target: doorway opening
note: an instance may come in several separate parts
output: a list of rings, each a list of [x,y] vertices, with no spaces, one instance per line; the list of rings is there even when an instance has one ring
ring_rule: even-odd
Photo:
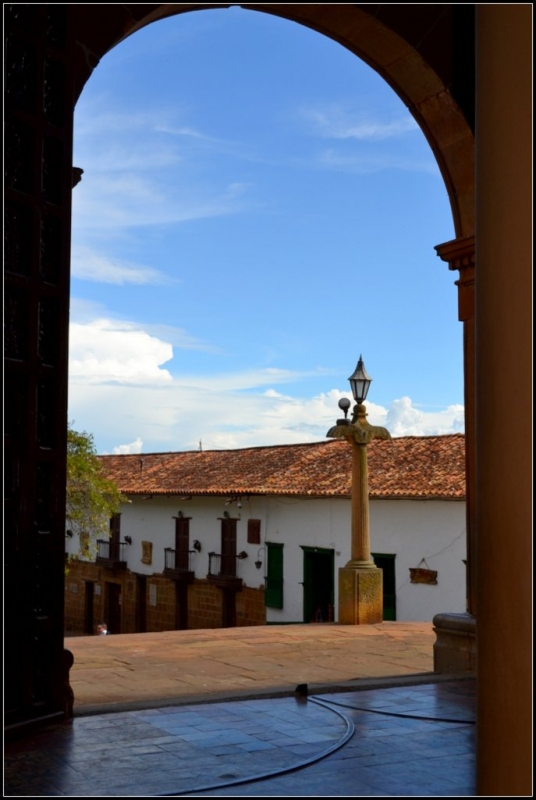
[[[105,582],[105,596],[104,611],[106,624],[110,633],[117,634],[121,633],[121,585],[116,583]]]
[[[147,614],[147,576],[138,574],[136,577],[136,632],[146,632],[147,622],[146,624]]]
[[[94,611],[94,593],[95,581],[86,581],[85,586],[84,620],[84,630],[87,635],[91,635],[95,632]]]
[[[372,553],[372,557],[377,567],[383,569],[383,619],[387,621],[396,621],[396,592],[395,569],[395,554],[382,554]]]
[[[334,550],[330,549],[301,546],[304,552],[303,561],[303,622],[332,622],[334,617],[333,611],[334,607]]]

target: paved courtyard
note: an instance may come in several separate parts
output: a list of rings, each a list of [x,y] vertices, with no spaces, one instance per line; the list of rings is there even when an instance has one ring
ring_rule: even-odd
[[[75,714],[85,713],[93,707],[120,708],[134,702],[139,706],[147,703],[266,695],[292,692],[297,684],[306,683],[317,688],[343,685],[349,681],[398,677],[432,672],[434,635],[431,623],[407,623],[385,622],[377,625],[350,626],[334,624],[314,624],[250,627],[67,638],[64,645],[73,652],[75,660],[71,673],[71,682],[75,695]]]

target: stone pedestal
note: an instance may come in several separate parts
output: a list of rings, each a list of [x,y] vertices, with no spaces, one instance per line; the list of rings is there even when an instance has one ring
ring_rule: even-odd
[[[455,673],[468,671],[472,672],[476,671],[477,659],[476,636],[476,618],[467,613],[456,614],[452,613],[441,613],[434,616],[433,620],[434,630],[437,638],[434,647],[434,672],[441,673]]]
[[[380,568],[360,569],[345,567],[339,569],[339,624],[375,624],[383,621],[383,572]]]

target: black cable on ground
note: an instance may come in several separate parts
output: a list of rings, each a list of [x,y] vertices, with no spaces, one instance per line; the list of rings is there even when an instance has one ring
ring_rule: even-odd
[[[381,715],[393,717],[413,719],[434,722],[440,722],[464,724],[475,724],[475,720],[465,719],[456,719],[426,716],[414,715],[406,713],[400,713],[384,711],[368,708],[362,708],[335,701],[327,700],[323,700],[324,703],[335,705],[354,711],[359,711]],[[318,700],[319,698],[310,697],[311,700]]]
[[[344,746],[351,738],[355,731],[354,723],[346,716],[319,698],[309,697],[307,702],[313,702],[334,713],[342,719],[346,726],[346,731],[339,741],[319,753],[292,766],[270,770],[260,774],[231,780],[176,792],[161,793],[151,796],[158,797],[169,797],[191,795],[238,785],[255,782],[296,771],[319,761]]]

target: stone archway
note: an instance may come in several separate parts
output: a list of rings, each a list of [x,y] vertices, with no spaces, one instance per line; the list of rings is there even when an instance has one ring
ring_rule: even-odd
[[[72,124],[75,101],[99,61],[115,44],[155,20],[205,7],[191,4],[80,6],[72,5],[15,5],[6,7],[6,284],[6,376],[11,388],[6,403],[6,465],[10,472],[6,518],[7,556],[12,608],[6,622],[6,648],[14,653],[8,678],[10,701],[8,717],[15,724],[61,712],[65,695],[56,677],[62,671],[64,514],[68,306],[69,302],[71,188],[78,179],[72,168]],[[467,238],[473,231],[473,144],[467,109],[463,112],[449,88],[456,85],[450,60],[453,46],[453,12],[432,5],[401,14],[389,6],[374,7],[349,5],[253,5],[244,8],[277,15],[307,26],[333,39],[359,56],[384,77],[408,105],[433,148],[447,185],[457,233]]]
[[[479,663],[478,718],[482,727],[478,747],[479,791],[485,795],[531,795],[531,580],[532,508],[530,427],[532,403],[530,334],[532,281],[531,162],[531,56],[532,7],[526,5],[386,4],[318,5],[245,5],[307,25],[343,44],[380,73],[412,110],[438,159],[449,194],[458,241],[440,252],[451,268],[469,267],[461,276],[465,295],[475,291],[478,309],[473,354],[477,352],[477,523],[485,534],[478,541]],[[156,19],[215,5],[171,4],[94,5],[16,4],[4,6],[5,58],[5,424],[5,653],[5,725],[16,730],[69,714],[72,704],[67,677],[72,661],[63,649],[64,523],[70,242],[70,196],[72,184],[72,117],[77,96],[101,57],[119,41]],[[473,120],[476,105],[480,126],[477,138],[479,279],[473,290],[470,257],[474,229]],[[473,85],[475,42],[473,17],[476,11],[478,97],[475,101]],[[506,417],[514,388],[512,416]]]

